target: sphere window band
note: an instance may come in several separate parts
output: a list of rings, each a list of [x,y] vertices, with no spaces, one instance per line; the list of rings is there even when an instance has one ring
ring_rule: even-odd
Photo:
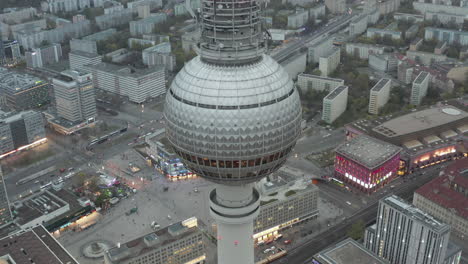
[[[211,109],[228,110],[243,109],[247,109],[261,107],[271,105],[284,100],[293,94],[295,90],[294,86],[289,93],[276,99],[275,99],[265,102],[258,104],[241,105],[237,106],[212,105],[197,103],[184,99],[178,96],[170,89],[169,90],[169,91],[173,98],[179,101],[192,106],[197,106],[203,108]]]
[[[260,166],[260,165],[270,163],[282,158],[290,152],[293,146],[291,146],[286,149],[280,152],[259,158],[248,160],[211,160],[208,158],[197,157],[193,155],[190,155],[179,150],[174,150],[177,154],[187,161],[203,166],[221,168],[221,169],[242,168]]]

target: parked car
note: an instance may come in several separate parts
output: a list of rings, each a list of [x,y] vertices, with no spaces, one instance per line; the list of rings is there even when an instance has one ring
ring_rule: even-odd
[[[286,245],[291,243],[293,241],[291,240],[285,240],[283,243]]]

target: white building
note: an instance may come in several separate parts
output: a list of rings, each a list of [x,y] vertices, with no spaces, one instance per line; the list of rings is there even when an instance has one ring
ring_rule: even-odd
[[[309,19],[314,19],[315,22],[317,22],[317,19],[320,17],[325,16],[326,12],[326,8],[324,4],[320,4],[316,6],[309,9]]]
[[[369,38],[378,37],[384,38],[385,37],[389,37],[393,40],[398,40],[402,38],[402,32],[388,29],[373,28],[369,28],[368,27],[366,36]]]
[[[457,43],[461,44],[462,45],[468,45],[468,31],[464,31],[451,29],[435,28],[431,27],[427,27],[426,26],[425,31],[424,39],[427,40],[435,39],[439,41],[445,41],[450,44]]]
[[[406,56],[410,59],[416,61],[416,62],[424,65],[428,65],[428,66],[436,62],[442,62],[447,60],[447,56],[443,54],[437,54],[429,52],[417,51],[413,51],[409,50],[406,52]]]
[[[31,51],[25,52],[26,62],[28,67],[33,68],[39,68],[45,65],[58,62],[62,56],[62,50],[60,44],[55,43],[46,47],[36,48]]]
[[[388,101],[390,97],[391,84],[391,80],[386,78],[384,78],[379,80],[375,86],[370,90],[370,96],[369,101],[368,112],[371,114],[377,115],[379,113],[379,109],[385,105]]]
[[[135,0],[137,1],[132,1],[127,3],[127,8],[137,10],[137,7],[141,5],[149,5],[150,7],[150,9],[158,8],[163,6],[162,0]]]
[[[368,19],[367,14],[362,14],[352,19],[349,26],[349,32],[350,36],[356,36],[361,34],[365,32],[367,28],[368,23]]]
[[[329,92],[335,89],[336,87],[344,85],[344,80],[342,79],[324,77],[316,75],[306,74],[303,73],[298,75],[297,85],[303,93],[306,93],[308,90],[325,91]]]
[[[413,105],[420,105],[422,101],[422,99],[426,96],[429,84],[430,78],[431,77],[429,73],[424,71],[421,71],[414,81],[412,87],[411,92],[410,103]]]
[[[287,16],[288,21],[287,24],[288,28],[292,28],[294,29],[299,28],[306,24],[309,18],[309,11],[305,9],[300,8],[296,9],[294,13]]]
[[[91,40],[77,39],[74,39],[70,40],[70,50],[73,51],[81,51],[89,53],[96,53],[97,55],[97,45],[96,41]]]
[[[89,71],[86,65],[96,65],[102,62],[102,56],[97,54],[98,53],[90,53],[79,50],[75,50],[77,51],[70,51],[69,54],[69,66],[71,70]]]
[[[369,67],[375,70],[383,72],[390,72],[395,71],[397,70],[398,60],[391,54],[371,54],[370,56],[369,54],[369,59],[368,64],[369,62]]]
[[[329,124],[333,123],[347,108],[348,90],[348,86],[338,86],[323,99],[322,120]]]
[[[341,53],[340,49],[335,47],[329,53],[324,56],[319,58],[319,70],[321,71],[321,75],[326,77],[333,73],[338,66],[340,62],[340,59]]]
[[[104,14],[110,14],[118,12],[123,10],[124,8],[124,6],[120,3],[116,1],[112,0],[109,0],[104,3]]]
[[[42,10],[50,13],[69,12],[80,10],[91,7],[91,5],[90,0],[46,0],[41,3],[41,6]]]
[[[361,43],[346,43],[345,49],[347,54],[352,56],[356,56],[361,59],[368,59],[370,54],[383,54],[385,49],[385,46],[367,44]]]
[[[325,0],[325,4],[328,9],[329,9],[331,13],[336,14],[340,14],[345,12],[346,10],[346,1],[344,0]]]
[[[152,47],[147,48],[142,51],[142,55],[143,63],[149,66],[159,65],[163,65],[167,70],[172,71],[175,69],[176,64],[176,60],[175,56],[171,52],[171,46],[169,42],[163,42],[159,44]]]
[[[92,73],[95,87],[106,91],[128,97],[130,101],[137,103],[141,103],[150,98],[154,98],[162,95],[166,93],[165,78],[165,72],[163,67],[154,67],[146,69],[135,69],[125,66],[121,66],[105,63],[100,63],[100,64],[89,66],[88,68]]]
[[[316,42],[311,44],[308,48],[308,55],[307,62],[310,63],[317,63],[319,62],[319,58],[325,55],[330,53],[334,46],[333,45],[333,38],[331,37],[326,37]]]
[[[464,7],[449,5],[436,4],[413,1],[413,8],[423,14],[427,13],[425,12],[446,13],[460,15],[464,15],[468,14],[468,7]]]
[[[134,11],[131,9],[127,8],[110,14],[106,14],[99,16],[98,15],[95,19],[96,23],[101,30],[112,28],[117,26],[126,24],[133,20],[133,15]]]
[[[164,13],[159,13],[157,14],[153,14],[150,16],[146,18],[136,21],[131,21],[130,24],[130,32],[132,36],[136,36],[144,34],[152,34],[157,25],[166,21],[167,17],[168,16]]]
[[[453,24],[458,26],[459,27],[463,26],[464,21],[466,18],[467,20],[466,15],[447,13],[441,12],[435,12],[429,11],[425,13],[424,20],[428,20],[433,22],[437,22],[441,23],[445,25],[449,25],[453,23]]]

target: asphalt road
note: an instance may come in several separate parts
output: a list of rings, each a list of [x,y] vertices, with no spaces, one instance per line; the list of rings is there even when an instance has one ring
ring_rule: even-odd
[[[345,238],[347,232],[354,222],[361,220],[368,224],[372,223],[375,219],[377,214],[378,199],[374,199],[375,202],[370,203],[352,216],[348,218],[336,225],[331,227],[332,231],[328,230],[312,238],[308,241],[290,250],[287,256],[275,262],[276,263],[292,263],[297,264],[306,263],[306,261],[310,260],[313,255]],[[391,192],[407,200],[410,200],[415,190],[437,176],[439,173],[438,167],[432,167],[427,170],[425,174],[418,176],[418,179],[410,181]],[[385,196],[387,194],[382,193],[381,196]]]

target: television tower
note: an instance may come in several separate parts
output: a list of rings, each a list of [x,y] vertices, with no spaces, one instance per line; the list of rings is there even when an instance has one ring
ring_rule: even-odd
[[[255,0],[202,0],[200,22],[201,37],[196,46],[198,56],[187,63],[174,79],[167,93],[164,111],[166,122],[166,134],[176,153],[188,167],[200,176],[215,183],[215,189],[210,192],[210,213],[217,223],[218,236],[218,264],[254,264],[253,222],[259,212],[259,193],[254,186],[255,182],[267,176],[281,167],[293,148],[300,133],[301,113],[300,99],[297,90],[288,75],[280,65],[265,53],[266,47],[259,1]]]

